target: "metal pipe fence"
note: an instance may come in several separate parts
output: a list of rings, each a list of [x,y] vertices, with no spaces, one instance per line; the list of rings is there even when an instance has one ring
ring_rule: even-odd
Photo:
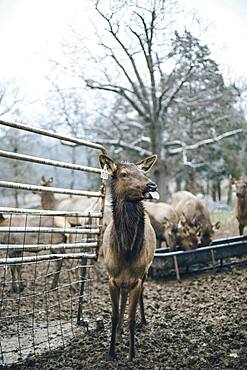
[[[98,190],[72,189],[1,180],[0,187],[17,191],[28,191],[55,196],[62,194],[69,197],[56,200],[60,208],[40,209],[4,207],[0,204],[0,359],[0,365],[17,364],[29,356],[34,356],[44,351],[65,345],[72,336],[82,333],[82,327],[94,326],[97,320],[97,314],[94,310],[92,299],[93,294],[92,283],[97,276],[95,265],[102,239],[105,196],[105,186],[103,178],[98,179],[101,173],[100,168],[45,158],[0,149],[0,157],[7,158],[14,161],[26,161],[34,164],[56,167],[60,169],[67,169],[83,173],[92,173],[95,177],[95,183],[100,184]],[[14,122],[0,120],[0,124],[2,128],[6,127],[15,130],[43,136],[81,147],[87,147],[105,154],[105,148],[99,144],[30,126]],[[71,199],[80,201],[80,209],[69,209],[68,205],[63,209],[63,201]],[[88,207],[88,198],[93,200]]]

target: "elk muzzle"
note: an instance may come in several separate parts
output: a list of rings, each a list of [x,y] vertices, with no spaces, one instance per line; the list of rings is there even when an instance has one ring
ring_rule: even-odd
[[[159,193],[157,191],[157,187],[156,183],[150,181],[146,186],[144,193],[145,199],[154,199],[159,200]]]

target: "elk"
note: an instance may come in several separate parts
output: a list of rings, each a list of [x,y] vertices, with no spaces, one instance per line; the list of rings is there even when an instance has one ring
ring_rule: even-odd
[[[43,209],[48,210],[70,211],[79,212],[85,211],[91,208],[97,206],[95,201],[95,205],[91,198],[68,198],[70,197],[60,199],[56,198],[53,192],[36,192],[41,198],[41,204]],[[69,222],[71,226],[85,225],[85,219],[78,217],[67,217],[67,221]],[[51,176],[47,181],[43,175],[40,180],[40,185],[43,186],[51,187],[53,183],[53,179]]]
[[[236,191],[237,200],[236,205],[236,217],[238,221],[239,225],[239,234],[243,236],[244,230],[244,228],[247,224],[247,181],[245,180],[239,180],[231,179],[231,183],[235,185]]]
[[[21,232],[0,232],[0,243],[9,245],[10,244],[15,245],[55,244],[66,243],[66,236],[63,232],[59,233],[50,234],[42,232],[38,233],[34,232],[29,233]],[[19,215],[13,215],[10,217],[5,217],[0,213],[0,227],[57,227],[56,221],[56,217],[47,217],[40,219],[40,217]],[[12,288],[13,292],[20,292],[24,290],[24,284],[22,278],[22,268],[21,264],[14,264],[10,267],[12,278]],[[51,287],[53,289],[57,287],[62,264],[62,260],[56,260],[56,270]],[[9,257],[20,257],[23,255],[23,251],[18,249],[9,249],[7,253]],[[51,248],[51,253],[56,253],[59,251]],[[41,252],[42,247],[34,252]],[[60,253],[64,252],[63,248],[59,249]],[[70,271],[68,272],[70,281],[71,281]],[[30,248],[29,253],[34,251]],[[63,227],[66,227],[65,222]]]
[[[172,199],[171,204],[179,214],[181,224],[183,225],[187,224],[190,229],[188,229],[188,241],[191,240],[191,245],[188,244],[185,249],[193,249],[198,247],[199,245],[204,246],[210,245],[212,242],[214,232],[220,227],[220,223],[218,222],[213,225],[211,222],[209,212],[204,202],[191,193],[186,191],[179,191],[173,195]]]
[[[175,248],[176,244],[176,236],[175,232],[179,219],[178,215],[172,206],[166,203],[161,202],[155,203],[145,201],[143,203],[147,212],[148,212],[152,226],[153,226],[156,235],[157,243],[158,247],[160,247],[162,242],[165,242],[168,248]]]
[[[40,196],[42,208],[47,210],[68,211],[81,212],[99,208],[98,200],[93,202],[91,198],[72,198],[68,197],[59,199],[55,197],[54,192],[35,192]],[[65,218],[70,228],[71,227],[81,226],[90,227],[92,219],[83,217],[66,216]],[[53,183],[53,176],[47,179],[43,176],[41,176],[39,185],[47,187],[51,187]],[[68,238],[68,242],[74,242],[75,237],[69,234]],[[64,217],[57,217],[57,223],[59,220],[61,225],[63,223]],[[75,272],[76,280],[80,281],[77,269]],[[74,288],[72,285],[72,289]]]
[[[135,340],[136,310],[139,301],[141,317],[141,324],[145,324],[146,320],[144,311],[143,294],[143,285],[154,256],[156,241],[155,234],[141,200],[153,198],[158,200],[157,185],[153,182],[144,174],[153,166],[157,158],[155,154],[135,164],[131,163],[117,163],[108,157],[102,154],[99,159],[102,169],[106,166],[111,177],[110,187],[111,191],[113,217],[104,234],[102,248],[104,260],[109,277],[109,287],[112,305],[112,320],[111,337],[109,353],[109,359],[115,359],[116,334],[120,335],[127,299],[129,296],[128,309],[129,349],[129,361],[135,357]]]

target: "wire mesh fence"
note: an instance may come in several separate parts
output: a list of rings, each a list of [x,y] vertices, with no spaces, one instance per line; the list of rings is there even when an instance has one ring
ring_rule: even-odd
[[[92,191],[76,190],[7,181],[3,179],[0,183],[0,187],[36,192],[40,194],[50,194],[54,198],[56,194],[64,194],[68,196],[65,210],[59,202],[60,207],[55,207],[54,203],[50,202],[50,209],[34,209],[7,207],[0,207],[0,364],[4,365],[18,362],[30,355],[35,355],[43,351],[66,345],[67,340],[82,330],[83,325],[86,331],[91,320],[95,320],[98,314],[94,312],[92,297],[92,282],[95,277],[94,262],[97,258],[98,250],[102,239],[105,192],[104,180],[98,181],[100,187],[98,191]],[[98,168],[35,157],[0,150],[0,155],[18,161],[25,161],[70,169],[77,171],[91,173],[98,177],[102,170]],[[11,127],[16,130],[22,130],[85,146],[105,153],[105,149],[100,145],[75,138],[53,133],[40,129],[35,129],[30,126],[0,120],[1,125]],[[85,202],[85,207],[81,201],[78,212],[78,204],[75,199]],[[69,200],[73,199],[70,209]],[[75,210],[72,203],[77,205]]]

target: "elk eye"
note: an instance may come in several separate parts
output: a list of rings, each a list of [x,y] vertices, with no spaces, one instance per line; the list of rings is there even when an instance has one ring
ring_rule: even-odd
[[[126,172],[122,172],[121,175],[121,177],[128,177],[128,173]]]

